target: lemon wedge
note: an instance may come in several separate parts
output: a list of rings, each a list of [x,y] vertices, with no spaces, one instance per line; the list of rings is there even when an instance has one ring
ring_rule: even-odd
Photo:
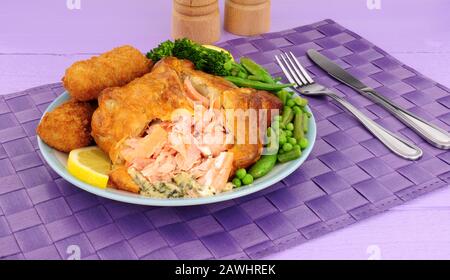
[[[96,146],[92,146],[73,150],[70,152],[67,163],[67,170],[75,177],[84,182],[97,187],[103,189],[107,187],[108,179],[108,174],[111,168],[111,163],[109,157],[101,150]]]
[[[222,51],[230,55],[233,61],[234,59],[232,55],[228,50],[212,45],[203,45],[203,47],[214,50],[220,52]]]

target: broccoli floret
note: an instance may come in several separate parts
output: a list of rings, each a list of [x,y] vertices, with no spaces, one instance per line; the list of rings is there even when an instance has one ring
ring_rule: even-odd
[[[155,48],[149,52],[148,52],[146,56],[153,61],[156,62],[163,58],[163,57],[172,56],[173,54],[174,44],[172,41],[168,40],[164,42],[160,44],[159,44],[157,48]]]
[[[167,41],[162,43],[158,47],[147,53],[147,57],[151,59],[155,62],[166,56],[173,56],[182,59],[187,59],[193,62],[196,69],[215,75],[222,76],[227,76],[231,74],[232,67],[230,65],[234,66],[234,62],[229,54],[222,51],[221,52],[206,48],[186,38],[174,40],[176,42]]]

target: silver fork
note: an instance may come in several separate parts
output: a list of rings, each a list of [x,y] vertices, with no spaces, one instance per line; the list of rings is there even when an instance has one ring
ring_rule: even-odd
[[[285,52],[275,57],[284,74],[285,74],[290,83],[295,84],[292,88],[297,93],[309,96],[328,96],[352,114],[357,119],[376,137],[390,150],[401,157],[411,160],[417,160],[424,154],[420,148],[403,138],[384,128],[369,118],[347,101],[336,94],[331,90],[315,82],[293,54]]]

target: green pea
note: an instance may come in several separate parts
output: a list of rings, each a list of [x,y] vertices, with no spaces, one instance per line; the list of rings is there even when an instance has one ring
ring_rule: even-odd
[[[285,131],[287,137],[292,137],[293,133],[292,131],[288,130]]]
[[[243,180],[244,176],[245,177],[247,173],[245,169],[243,168],[239,169],[236,172],[236,177],[242,180]]]
[[[247,174],[243,177],[242,182],[245,186],[246,185],[252,184],[254,180],[253,176],[249,174]]]
[[[237,188],[241,187],[242,185],[242,183],[240,179],[239,178],[235,178],[232,180],[232,184]]]
[[[290,123],[286,125],[286,129],[290,131],[293,131],[294,130],[294,126],[293,123]]]
[[[282,130],[286,129],[286,125],[285,125],[281,123],[280,125],[280,129],[284,129]]]
[[[293,144],[291,145],[296,145],[297,144],[297,140],[295,138],[291,137],[288,139],[288,143]]]
[[[305,149],[308,145],[309,144],[307,139],[305,138],[303,138],[301,139],[299,144],[300,144],[301,149]]]
[[[293,99],[289,99],[286,104],[286,106],[291,107],[292,107],[296,104],[295,103]]]
[[[281,135],[280,133],[279,140],[279,144],[280,146],[284,145],[287,141],[287,139],[286,135]]]
[[[293,145],[289,143],[285,143],[282,147],[282,149],[286,152],[288,152],[292,150],[293,149]]]

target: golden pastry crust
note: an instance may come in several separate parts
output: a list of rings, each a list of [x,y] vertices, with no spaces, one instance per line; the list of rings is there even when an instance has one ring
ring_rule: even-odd
[[[87,60],[81,61],[75,63],[67,69],[65,75],[62,80],[65,88],[73,98],[81,101],[85,101],[97,99],[101,91],[109,87],[123,86],[135,79],[151,71],[152,62],[148,59],[138,50],[130,46],[123,46],[114,49],[99,56],[93,57]]]
[[[129,174],[126,167],[124,166],[117,166],[119,167],[113,169],[109,174],[109,182],[112,187],[126,191],[134,193],[139,193],[140,189],[140,188],[133,180]]]
[[[145,130],[150,122],[154,120],[170,121],[172,113],[177,109],[183,108],[192,111],[192,101],[185,96],[183,90],[183,86],[176,72],[162,64],[157,69],[157,70],[143,76],[122,87],[109,88],[103,91],[99,98],[99,107],[95,112],[92,119],[92,135],[100,148],[110,155],[111,160],[116,163],[122,142],[126,139],[140,136]]]
[[[90,134],[91,130],[91,126],[90,126],[92,115],[95,109],[95,106],[87,102],[82,102],[74,100],[67,101],[69,102],[64,103],[51,112],[47,113],[43,118],[37,128],[37,133],[44,142],[51,147],[63,152],[69,152],[72,150],[88,146],[92,143],[92,138]]]

